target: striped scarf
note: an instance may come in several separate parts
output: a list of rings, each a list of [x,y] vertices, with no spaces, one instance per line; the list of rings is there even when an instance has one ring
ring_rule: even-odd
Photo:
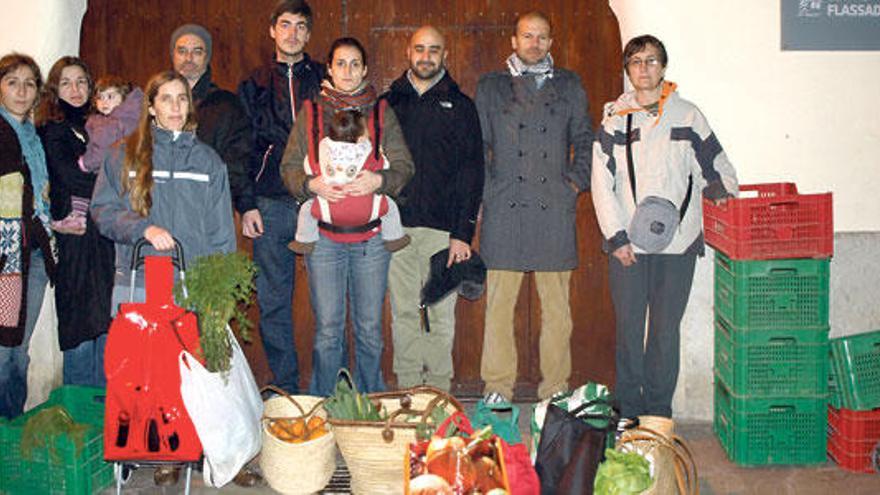
[[[372,85],[365,81],[356,89],[351,92],[346,92],[335,89],[330,81],[325,80],[322,84],[321,95],[325,103],[335,111],[346,110],[361,110],[373,106],[377,100],[377,94]]]

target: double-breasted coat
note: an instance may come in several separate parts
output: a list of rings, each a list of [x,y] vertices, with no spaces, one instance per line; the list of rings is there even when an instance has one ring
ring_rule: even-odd
[[[580,79],[574,72],[557,68],[538,90],[534,74],[514,77],[507,72],[494,72],[483,76],[479,82],[475,99],[482,129],[486,168],[483,195],[483,212],[480,243],[482,256],[489,269],[519,271],[560,271],[574,269],[578,263],[575,220],[577,194],[589,188],[592,143],[593,135],[588,113],[588,102]]]

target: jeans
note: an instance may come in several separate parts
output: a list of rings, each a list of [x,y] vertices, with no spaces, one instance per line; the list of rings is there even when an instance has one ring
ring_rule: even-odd
[[[82,385],[102,388],[106,386],[106,378],[104,370],[104,352],[108,334],[104,333],[94,339],[80,343],[77,347],[64,351],[63,368],[63,385]]]
[[[380,236],[374,236],[365,242],[353,243],[337,243],[321,235],[312,254],[306,256],[312,306],[315,318],[315,331],[312,374],[309,390],[311,395],[326,396],[332,395],[339,369],[346,365],[345,336],[346,310],[347,304],[353,326],[356,364],[353,375],[356,385],[360,392],[377,392],[385,389],[381,368],[381,360],[383,348],[382,313],[387,284],[390,254],[384,247]]]
[[[30,258],[26,299],[25,303],[27,308],[23,342],[15,347],[8,347],[0,346],[0,417],[13,418],[21,414],[27,397],[27,372],[29,361],[28,352],[30,339],[32,335],[41,309],[48,278],[45,269],[42,252],[38,251],[31,251]]]
[[[254,240],[253,253],[258,270],[256,278],[257,300],[260,312],[259,330],[269,366],[274,377],[271,383],[293,394],[299,393],[299,372],[294,336],[292,305],[295,277],[295,255],[286,245],[294,239],[297,219],[297,203],[292,197],[274,198],[257,196],[257,205],[263,221],[264,233]]]

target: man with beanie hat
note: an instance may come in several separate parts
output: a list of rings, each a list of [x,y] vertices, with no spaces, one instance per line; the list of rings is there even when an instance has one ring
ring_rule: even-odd
[[[283,184],[280,173],[280,163],[294,122],[303,102],[317,96],[324,73],[324,65],[312,60],[304,49],[310,37],[313,22],[311,8],[304,0],[281,0],[269,18],[269,34],[274,42],[275,58],[257,69],[239,85],[238,92],[251,124],[254,147],[249,159],[248,169],[254,185],[251,208],[257,208],[260,222],[250,225],[243,221],[243,234],[254,239],[253,255],[258,268],[256,286],[260,317],[259,328],[268,363],[273,375],[272,384],[294,394],[299,391],[299,372],[294,336],[292,310],[295,274],[295,254],[286,247],[294,239],[299,205]]]
[[[171,35],[170,45],[173,68],[187,79],[191,88],[198,123],[197,138],[212,147],[227,165],[232,198],[235,208],[242,216],[242,223],[256,215],[258,221],[259,214],[253,204],[253,184],[247,173],[247,163],[251,150],[251,138],[250,125],[240,101],[234,93],[220,88],[212,82],[210,62],[212,54],[212,37],[205,27],[195,24],[186,24],[177,28]]]

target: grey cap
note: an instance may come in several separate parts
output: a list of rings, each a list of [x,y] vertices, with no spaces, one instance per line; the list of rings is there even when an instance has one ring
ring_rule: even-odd
[[[680,213],[673,203],[667,199],[649,195],[638,204],[630,224],[628,231],[629,238],[632,243],[649,254],[658,253],[664,250],[672,241],[680,221]]]
[[[208,61],[211,61],[212,51],[212,37],[208,30],[202,26],[197,24],[187,24],[179,26],[172,34],[170,41],[170,53],[173,60],[177,40],[184,35],[191,34],[196,36],[203,40],[206,49]]]

